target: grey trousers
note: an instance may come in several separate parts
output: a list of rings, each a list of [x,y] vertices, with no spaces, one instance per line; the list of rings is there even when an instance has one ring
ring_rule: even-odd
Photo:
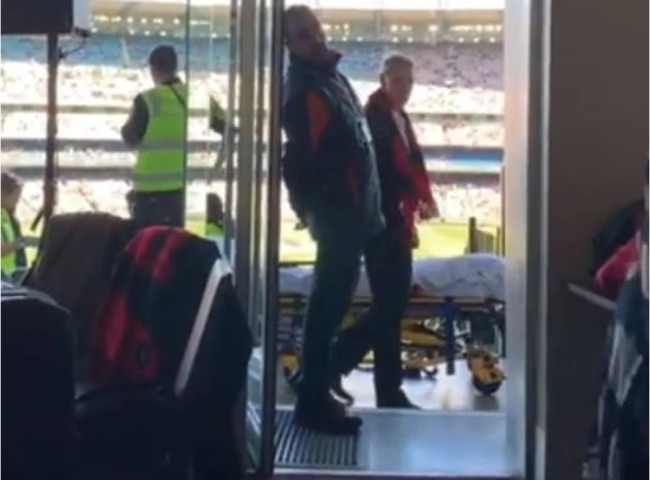
[[[133,196],[132,213],[133,218],[138,228],[143,228],[155,225],[162,225],[176,227],[184,227],[184,193],[182,189],[177,191],[159,192],[134,192]]]

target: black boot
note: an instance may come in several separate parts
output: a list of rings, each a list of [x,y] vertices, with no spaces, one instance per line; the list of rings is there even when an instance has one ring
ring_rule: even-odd
[[[351,394],[343,387],[342,380],[342,375],[338,374],[333,376],[330,386],[330,390],[336,399],[341,401],[344,405],[349,406],[353,405],[355,400],[352,394]]]
[[[333,375],[330,386],[330,392],[334,395],[335,399],[345,406],[352,406],[354,403],[354,397],[343,387],[342,380],[342,375]],[[287,382],[293,393],[297,395],[299,390],[299,384],[301,375],[299,370],[298,370],[287,377]]]
[[[419,407],[412,403],[408,398],[404,392],[400,388],[396,393],[388,395],[377,395],[377,408],[407,409],[419,409]]]
[[[346,330],[335,342],[332,349],[332,361],[330,375],[330,390],[337,399],[347,406],[353,405],[355,400],[353,395],[348,392],[343,386],[342,379],[353,371],[358,365],[365,355],[366,347],[362,344],[352,342],[354,335],[354,326]]]
[[[297,395],[298,393],[299,386],[301,375],[300,371],[298,368],[297,370],[293,372],[289,375],[286,378],[287,384],[293,393]]]
[[[344,406],[338,402],[329,394],[322,396],[317,396],[313,394],[301,394],[296,403],[294,414],[294,421],[298,426],[312,430],[321,433],[333,435],[356,435],[362,424],[362,420],[358,417],[348,415]]]
[[[354,397],[342,386],[342,375],[336,374],[338,375],[332,375],[330,386],[330,390],[336,400],[343,404],[345,406],[352,406],[354,402]],[[298,396],[300,385],[301,373],[299,369],[287,376],[287,384],[293,393]]]

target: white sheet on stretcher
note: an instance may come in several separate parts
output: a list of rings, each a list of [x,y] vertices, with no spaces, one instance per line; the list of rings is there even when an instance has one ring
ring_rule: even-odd
[[[433,296],[473,297],[490,298],[503,301],[505,297],[505,287],[504,280],[505,264],[503,258],[497,256],[485,254],[470,254],[455,257],[423,259],[414,261],[413,276],[413,285],[417,285],[427,294]],[[311,287],[313,273],[311,267],[287,267],[280,270],[279,286],[281,294],[295,294],[308,295]],[[356,293],[357,296],[370,296],[370,290],[366,274],[363,268]]]

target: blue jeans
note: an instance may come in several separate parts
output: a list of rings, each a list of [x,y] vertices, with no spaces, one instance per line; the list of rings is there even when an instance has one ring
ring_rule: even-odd
[[[362,224],[355,215],[342,209],[332,209],[318,214],[307,216],[307,225],[312,236],[318,245],[312,287],[305,316],[302,352],[300,392],[317,396],[328,395],[332,375],[331,356],[332,343],[349,308],[359,277],[360,261],[363,250],[364,237]]]

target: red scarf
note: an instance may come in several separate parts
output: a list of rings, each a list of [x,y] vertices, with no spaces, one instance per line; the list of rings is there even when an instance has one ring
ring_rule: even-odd
[[[415,216],[420,202],[433,202],[429,178],[424,165],[422,151],[417,139],[408,115],[401,109],[395,108],[392,101],[383,89],[379,88],[370,96],[368,101],[369,105],[377,105],[388,114],[393,122],[393,112],[397,112],[405,120],[405,133],[409,144],[406,145],[397,125],[395,125],[397,133],[392,140],[391,147],[395,170],[401,177],[410,179],[410,188],[403,189],[400,193],[400,202],[403,216],[413,245],[417,247],[417,231],[415,225]]]

